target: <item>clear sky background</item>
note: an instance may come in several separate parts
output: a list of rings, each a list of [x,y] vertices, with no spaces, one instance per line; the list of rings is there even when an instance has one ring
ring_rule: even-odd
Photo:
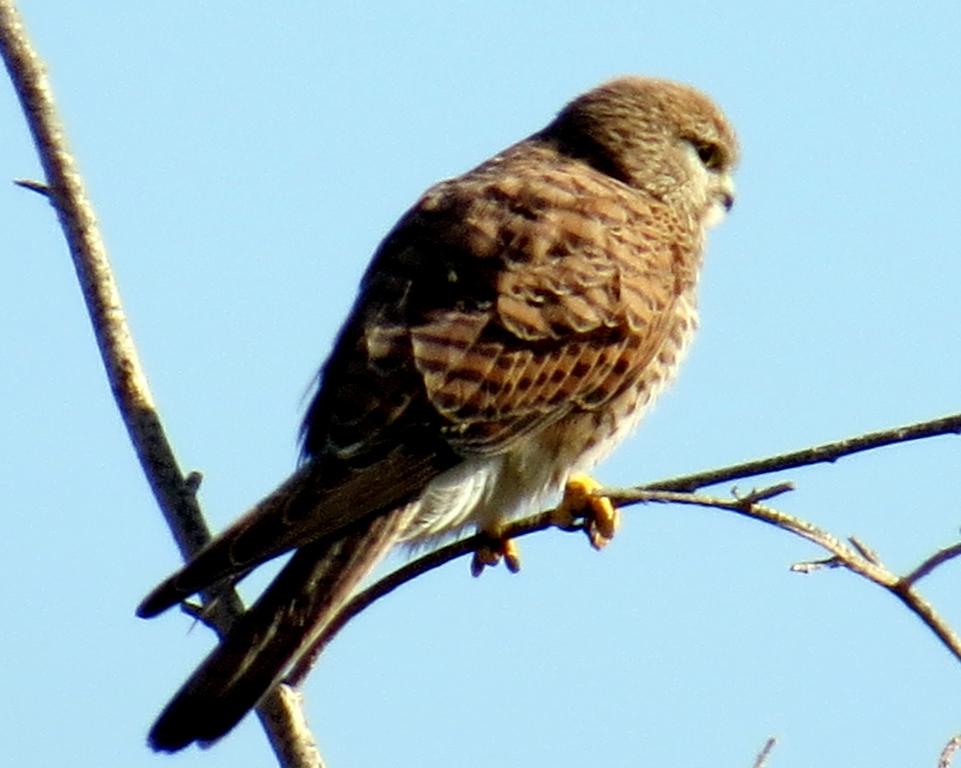
[[[614,75],[640,72],[688,81],[714,96],[738,129],[743,147],[736,207],[712,238],[702,282],[702,330],[679,382],[598,476],[612,485],[649,481],[953,412],[961,407],[961,132],[961,5],[955,2],[719,3],[553,2],[523,3],[21,3],[25,19],[50,73],[76,156],[89,185],[153,390],[184,468],[203,471],[202,504],[219,530],[292,469],[304,395],[354,295],[356,281],[383,234],[429,184],[460,172],[541,127],[574,95]],[[660,507],[628,511],[620,538],[599,555],[580,538],[551,532],[523,541],[524,570],[471,579],[464,560],[418,580],[351,623],[305,684],[309,717],[329,766],[748,766],[768,735],[780,738],[770,766],[934,766],[942,744],[961,727],[961,667],[898,601],[846,572],[792,575],[789,565],[822,553],[782,532],[715,511]],[[264,766],[273,758],[252,717],[215,748],[166,758],[149,753],[143,740],[154,715],[214,641],[176,611],[148,623],[132,615],[144,592],[179,563],[176,550],[141,474],[109,392],[59,227],[43,198],[1,182],[0,456],[0,681],[0,761],[7,765]],[[941,438],[781,475],[799,486],[778,505],[842,535],[858,534],[899,570],[956,539],[961,516],[961,438]],[[0,84],[0,178],[37,177],[39,168],[12,90]],[[961,628],[961,563],[923,583],[928,596]]]

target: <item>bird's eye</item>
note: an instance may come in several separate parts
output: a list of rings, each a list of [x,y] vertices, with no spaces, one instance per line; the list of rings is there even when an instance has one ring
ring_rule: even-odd
[[[721,148],[716,144],[710,142],[700,141],[694,141],[693,145],[702,164],[707,168],[713,170],[720,168],[723,160],[723,154]]]

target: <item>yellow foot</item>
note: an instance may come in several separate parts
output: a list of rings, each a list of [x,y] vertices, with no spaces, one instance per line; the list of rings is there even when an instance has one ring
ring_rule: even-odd
[[[567,482],[561,502],[554,511],[553,523],[561,527],[570,527],[576,519],[584,518],[587,522],[585,530],[592,546],[596,549],[600,549],[607,545],[614,536],[619,523],[619,513],[610,500],[606,497],[592,495],[602,485],[586,475],[578,474],[572,476]]]
[[[496,533],[484,532],[489,538],[488,543],[482,545],[474,553],[471,565],[471,574],[476,577],[482,574],[485,567],[498,565],[502,558],[510,573],[517,573],[520,569],[520,555],[519,548],[513,540],[504,538]]]

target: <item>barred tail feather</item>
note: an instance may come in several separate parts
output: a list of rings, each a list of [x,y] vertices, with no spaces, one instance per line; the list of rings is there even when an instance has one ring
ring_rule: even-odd
[[[406,507],[354,526],[336,540],[319,541],[300,548],[253,606],[237,621],[228,634],[177,692],[153,725],[148,738],[151,748],[160,751],[178,751],[195,741],[210,742],[220,738],[232,729],[283,676],[289,667],[309,646],[348,598],[357,585],[389,550],[405,527],[409,513]]]

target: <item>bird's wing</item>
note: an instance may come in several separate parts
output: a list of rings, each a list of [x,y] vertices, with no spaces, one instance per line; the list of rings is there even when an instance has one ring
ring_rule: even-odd
[[[468,455],[500,453],[526,434],[577,410],[597,409],[627,386],[661,348],[670,307],[694,276],[662,234],[679,230],[668,209],[582,164],[559,162],[552,152],[542,158],[529,144],[516,161],[509,154],[429,191],[384,240],[363,280],[360,295],[324,369],[304,422],[305,464],[285,483],[152,592],[137,609],[140,616],[152,616],[197,591],[305,543],[332,536],[360,520],[388,512],[414,498],[432,478]]]
[[[142,618],[153,617],[196,593],[229,577],[241,576],[257,565],[305,543],[338,534],[352,522],[395,509],[414,497],[434,477],[453,462],[438,454],[416,454],[399,447],[376,464],[346,473],[336,483],[315,463],[307,462],[273,492],[222,532],[192,559],[153,589],[138,606],[137,615]]]
[[[579,162],[564,161],[548,151],[543,160],[529,145],[518,160],[498,159],[468,177],[440,187],[423,199],[409,224],[393,234],[384,262],[376,263],[369,283],[403,281],[405,304],[399,324],[389,315],[372,325],[366,340],[412,361],[431,408],[442,417],[439,423],[446,442],[462,454],[497,454],[509,449],[513,442],[571,412],[599,408],[634,382],[664,343],[674,302],[694,283],[696,267],[685,257],[683,229],[670,209]],[[429,248],[424,243],[442,234]]]

